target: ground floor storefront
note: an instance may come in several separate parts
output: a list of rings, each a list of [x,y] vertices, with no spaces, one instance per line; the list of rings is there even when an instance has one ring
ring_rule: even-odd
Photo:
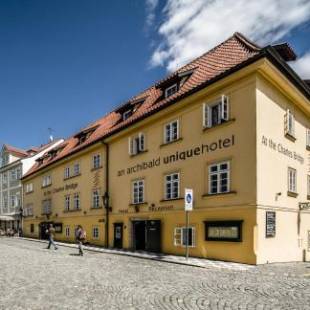
[[[109,217],[109,247],[113,248],[181,255],[185,255],[187,239],[190,256],[250,264],[261,264],[277,262],[310,261],[310,213],[304,213],[289,211],[284,209],[262,208],[258,206],[235,207],[199,209],[190,212],[188,226],[186,226],[186,217],[184,211],[170,210],[156,210],[152,209],[145,212],[136,208],[126,213],[111,213]],[[101,246],[106,246],[106,217],[81,215],[75,217],[40,219],[27,218],[24,222],[24,235],[33,238],[47,239],[46,230],[52,223],[55,229],[55,239],[60,241],[75,242],[75,230],[78,225],[82,225],[86,232],[88,243]]]
[[[21,228],[20,220],[19,216],[11,215],[1,215],[0,218],[0,230],[5,233],[12,234],[18,234]]]

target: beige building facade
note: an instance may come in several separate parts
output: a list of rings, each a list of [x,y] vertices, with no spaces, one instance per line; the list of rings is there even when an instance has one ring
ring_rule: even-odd
[[[57,240],[74,241],[74,228],[80,223],[84,226],[90,243],[112,247],[184,255],[187,237],[191,256],[255,264],[278,262],[310,260],[310,92],[308,86],[295,76],[286,64],[278,64],[263,54],[258,59],[249,58],[251,62],[215,80],[187,96],[181,94],[194,81],[196,66],[205,70],[200,58],[179,72],[158,83],[147,92],[116,109],[103,120],[96,122],[65,142],[54,154],[49,156],[30,171],[23,179],[24,186],[33,182],[34,192],[25,196],[24,200],[34,205],[34,215],[24,219],[25,235],[44,238],[44,229],[48,223],[53,222],[58,231]],[[189,211],[189,225],[187,230],[184,206],[184,192],[186,188],[192,189],[194,197],[193,211]],[[246,46],[254,53],[259,48],[238,35],[232,39]],[[286,49],[286,54],[280,51],[275,59],[283,59],[293,51]],[[151,103],[147,101],[158,92],[158,97]],[[100,155],[100,164],[94,164],[96,155]],[[165,103],[164,108],[156,108],[160,101]],[[79,173],[73,172],[79,163]],[[208,63],[209,53],[203,55]]]

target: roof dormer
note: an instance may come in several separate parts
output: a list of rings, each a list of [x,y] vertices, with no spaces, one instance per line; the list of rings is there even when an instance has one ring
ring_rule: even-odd
[[[99,126],[100,125],[95,125],[97,126],[90,127],[83,130],[73,137],[78,139],[78,141],[77,145],[81,145],[83,143],[88,139],[89,139],[92,134]]]
[[[142,97],[144,98],[140,98],[132,100],[124,104],[115,110],[115,112],[121,114],[121,120],[124,121],[128,119],[132,114],[136,112],[143,103],[145,101],[146,97]]]

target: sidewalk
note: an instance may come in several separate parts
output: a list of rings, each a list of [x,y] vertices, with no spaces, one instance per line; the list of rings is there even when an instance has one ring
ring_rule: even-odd
[[[187,261],[185,257],[160,253],[154,253],[139,251],[132,251],[121,249],[107,249],[102,247],[86,245],[88,246],[83,246],[84,250],[102,253],[118,255],[122,255],[144,259],[148,259],[158,261],[170,263],[185,265],[203,268],[213,268],[227,269],[239,271],[245,271],[256,268],[254,266],[245,264],[230,262],[226,262],[206,259],[200,258],[191,258],[190,256]],[[56,242],[57,245],[77,249],[77,245],[70,243]],[[49,243],[45,240],[33,239],[29,238],[20,237],[19,239],[35,242],[46,243]]]

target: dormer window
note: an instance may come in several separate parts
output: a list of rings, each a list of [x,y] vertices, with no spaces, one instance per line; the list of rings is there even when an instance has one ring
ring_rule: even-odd
[[[128,110],[124,112],[122,116],[123,121],[129,118],[132,114],[132,110]]]
[[[83,130],[74,136],[74,137],[78,139],[78,141],[77,145],[79,145],[85,142],[92,134],[98,127],[98,125],[91,128],[88,128]]]
[[[165,89],[165,98],[166,98],[174,94],[178,91],[178,84],[176,83],[171,86]]]

